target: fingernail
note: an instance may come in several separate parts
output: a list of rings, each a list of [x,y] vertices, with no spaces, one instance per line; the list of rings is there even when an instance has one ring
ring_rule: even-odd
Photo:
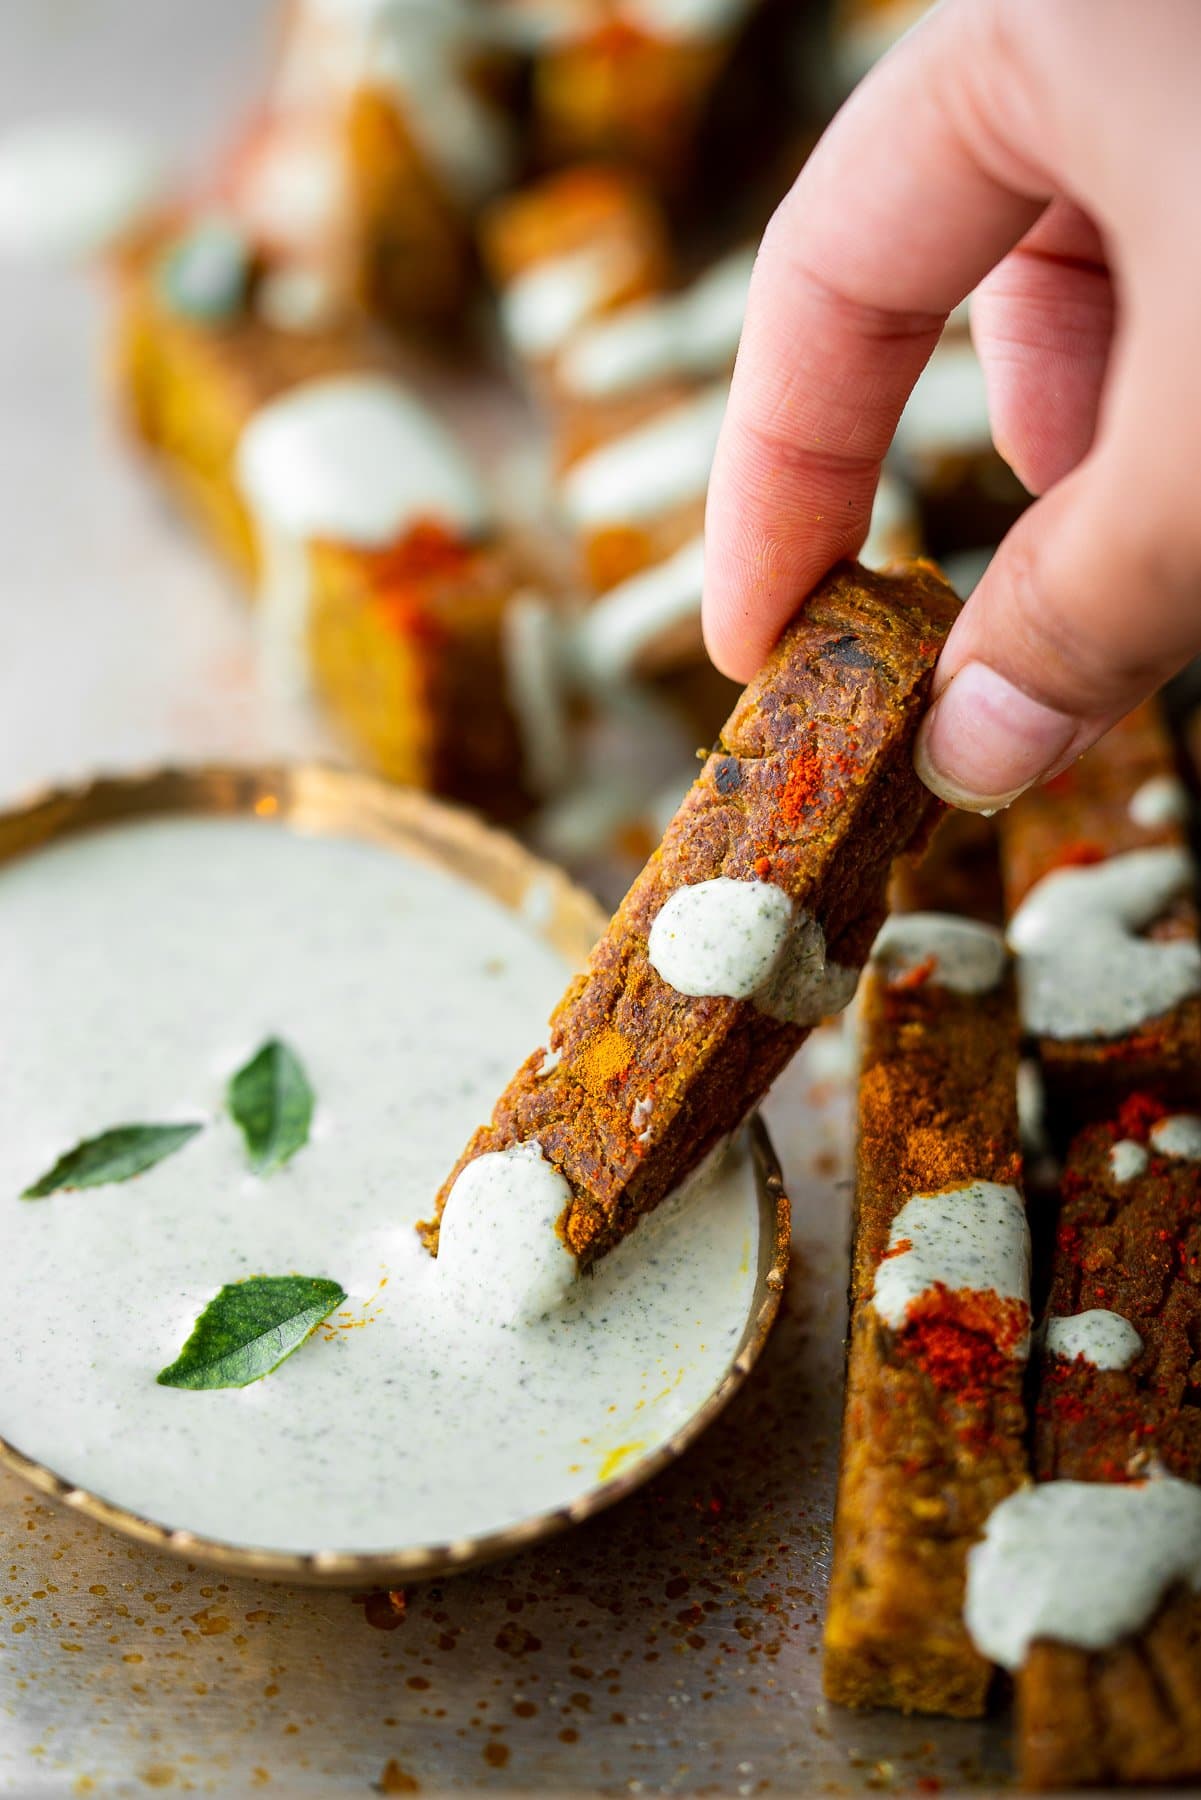
[[[915,747],[914,760],[919,777],[940,798],[958,808],[988,813],[1000,810],[1050,770],[1067,753],[1080,727],[1080,721],[1030,697],[999,673],[981,662],[969,662],[956,672],[926,715]]]

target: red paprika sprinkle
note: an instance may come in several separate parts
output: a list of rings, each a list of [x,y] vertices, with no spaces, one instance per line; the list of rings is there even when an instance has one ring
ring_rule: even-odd
[[[1060,846],[1051,867],[1080,866],[1094,865],[1106,859],[1107,852],[1103,846],[1095,842],[1087,840],[1075,840]]]
[[[1117,1123],[1119,1137],[1145,1140],[1152,1126],[1167,1115],[1168,1108],[1152,1095],[1137,1092],[1128,1096],[1119,1109]]]
[[[911,1303],[900,1340],[939,1388],[952,1392],[964,1405],[984,1404],[992,1394],[1019,1379],[1020,1364],[1013,1353],[1029,1328],[1029,1311],[1024,1302],[989,1293],[966,1290],[950,1291],[940,1284]]]
[[[888,981],[889,988],[896,992],[908,992],[921,988],[934,976],[938,967],[938,958],[931,952],[913,967],[890,977]]]
[[[810,744],[802,747],[792,759],[780,794],[779,811],[784,823],[795,832],[803,825],[805,809],[814,803],[821,793],[824,780],[824,766],[821,758]]]

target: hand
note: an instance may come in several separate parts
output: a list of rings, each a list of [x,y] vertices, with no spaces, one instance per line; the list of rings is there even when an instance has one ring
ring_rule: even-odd
[[[1201,9],[1196,0],[945,0],[868,77],[833,123],[769,225],[760,252],[707,510],[705,628],[711,655],[727,675],[748,679],[805,592],[865,537],[877,474],[902,408],[952,306],[974,288],[972,330],[985,371],[995,445],[1038,500],[1010,531],[950,633],[915,758],[924,781],[951,804],[989,810],[1062,768],[1201,647],[1201,103]]]

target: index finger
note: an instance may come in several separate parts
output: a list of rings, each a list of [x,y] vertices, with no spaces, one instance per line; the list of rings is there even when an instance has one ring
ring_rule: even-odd
[[[834,561],[857,550],[866,532],[879,468],[903,407],[951,309],[1023,235],[1040,212],[1053,187],[1040,167],[1003,149],[1008,134],[981,107],[966,73],[992,58],[990,89],[1002,89],[1004,73],[992,0],[951,0],[918,26],[863,82],[827,131],[767,229],[757,258],[730,399],[710,482],[706,521],[704,624],[709,654],[728,676],[748,680],[805,594]]]

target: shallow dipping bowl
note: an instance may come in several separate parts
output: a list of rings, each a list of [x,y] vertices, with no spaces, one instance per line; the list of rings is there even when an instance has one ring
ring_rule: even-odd
[[[415,862],[431,865],[488,895],[573,967],[579,967],[606,923],[597,905],[557,870],[466,813],[362,775],[312,766],[290,768],[169,770],[49,793],[20,810],[0,815],[0,879],[13,862],[76,834],[163,818],[208,815],[267,819],[297,834],[374,843]],[[359,1552],[315,1545],[302,1551],[263,1548],[169,1527],[65,1478],[0,1436],[0,1462],[47,1496],[140,1542],[222,1571],[302,1583],[330,1585],[385,1585],[446,1574],[513,1553],[587,1519],[626,1496],[678,1458],[723,1409],[758,1359],[779,1307],[788,1259],[789,1210],[774,1153],[757,1117],[748,1130],[758,1213],[758,1253],[741,1333],[717,1383],[670,1436],[622,1459],[620,1469],[561,1504],[481,1535]],[[67,1202],[87,1205],[87,1195],[65,1195]],[[181,1404],[195,1404],[205,1396],[179,1395]]]

